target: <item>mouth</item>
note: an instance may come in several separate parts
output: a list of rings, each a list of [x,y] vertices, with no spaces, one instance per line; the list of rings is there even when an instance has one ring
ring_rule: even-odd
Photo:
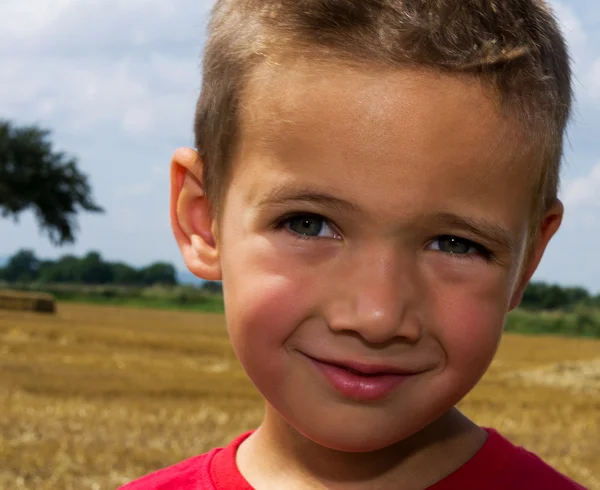
[[[373,377],[385,375],[402,375],[407,376],[417,374],[415,370],[395,366],[380,364],[376,364],[358,361],[338,361],[326,360],[310,356],[304,354],[310,359],[316,362],[345,370],[353,374],[368,377]]]
[[[339,361],[323,360],[304,354],[304,356],[309,362],[320,378],[325,380],[330,387],[345,398],[361,402],[371,402],[388,397],[400,386],[406,381],[418,373],[414,371],[394,366],[348,361]]]

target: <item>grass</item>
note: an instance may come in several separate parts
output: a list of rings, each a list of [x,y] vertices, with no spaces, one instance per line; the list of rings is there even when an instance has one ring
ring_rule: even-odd
[[[56,316],[0,311],[0,488],[48,490],[110,490],[141,475],[219,446],[260,423],[263,403],[235,360],[227,339],[222,314],[164,311],[60,302]],[[521,444],[592,490],[600,489],[600,341],[574,338],[536,337],[506,334],[498,356],[479,386],[461,403],[461,409],[481,424],[495,427],[514,442]]]
[[[562,310],[546,311],[530,311],[523,309],[518,309],[510,313],[507,318],[506,327],[506,331],[534,335],[545,334],[594,338],[600,338],[600,311],[596,308],[591,308],[580,305],[569,311]]]
[[[95,286],[76,284],[54,284],[24,283],[18,284],[4,285],[4,287],[17,291],[32,292],[42,292],[52,294],[58,301],[73,303],[102,305],[184,311],[195,311],[220,313],[224,311],[222,295],[203,289],[188,285],[170,286],[149,286],[145,287],[133,286],[106,285]],[[0,283],[0,287],[4,284]]]
[[[92,295],[81,294],[73,297],[62,297],[57,294],[57,299],[66,302],[96,305],[117,306],[135,308],[141,308],[176,311],[191,311],[221,313],[223,312],[223,305],[222,298],[217,296],[203,298],[195,302],[174,300],[167,298],[130,298],[124,297],[104,298]]]

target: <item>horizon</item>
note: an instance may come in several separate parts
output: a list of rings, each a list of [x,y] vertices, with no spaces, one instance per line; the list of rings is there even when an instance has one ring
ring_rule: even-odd
[[[191,273],[187,268],[183,269],[175,267],[177,283],[181,285],[201,285],[208,281],[200,278]],[[5,267],[13,253],[5,256],[0,256],[0,268]],[[55,260],[59,257],[53,258],[41,257],[35,254],[39,260]],[[128,265],[133,265],[121,260],[107,260],[107,262],[124,262]],[[151,262],[140,266],[134,266],[136,269],[145,266],[151,265]],[[82,257],[86,253],[78,256],[78,258]],[[103,255],[102,259],[106,261],[105,257]],[[85,253],[93,252],[91,250]]]
[[[221,282],[219,281],[207,281],[196,276],[186,268],[179,268],[175,267],[177,283],[181,285],[201,285],[207,282]],[[600,291],[596,292],[590,290],[579,284],[562,284],[545,281],[532,279],[531,283],[544,283],[552,286],[557,285],[563,288],[577,288],[582,287],[588,291],[593,296],[600,295]],[[134,266],[134,265],[122,260],[108,260],[103,256],[100,257],[106,262],[123,262],[126,264],[136,268],[136,269],[150,265],[152,263],[143,264],[140,266]],[[7,256],[0,256],[0,268],[4,267],[8,262],[13,253]],[[40,257],[35,253],[37,259],[42,260],[55,260],[61,257],[52,258]],[[91,250],[76,257],[81,258],[87,253],[94,252]]]

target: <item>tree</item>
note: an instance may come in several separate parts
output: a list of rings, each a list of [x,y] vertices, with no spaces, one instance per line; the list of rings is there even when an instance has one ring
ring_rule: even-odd
[[[583,303],[593,303],[594,299],[586,289],[581,287],[562,287],[556,284],[552,285],[541,282],[531,282],[526,288],[522,299],[521,306],[525,308],[536,309],[552,310],[564,308],[571,308]]]
[[[138,271],[134,268],[124,263],[118,262],[116,263],[111,263],[110,266],[112,271],[113,279],[113,283],[121,285],[135,285],[140,283],[140,275]]]
[[[173,285],[177,284],[176,275],[176,271],[173,265],[166,263],[162,263],[158,262],[150,265],[144,268],[140,271],[141,280],[146,285],[153,285],[157,284],[164,285]]]
[[[49,261],[42,263],[40,270],[40,281],[48,283],[78,283],[82,282],[81,260],[73,255],[63,255],[57,262]]]
[[[94,285],[111,283],[113,280],[113,272],[109,263],[104,262],[100,254],[92,251],[87,254],[81,261],[81,266],[82,274],[81,278],[84,284],[96,284]]]
[[[589,300],[591,296],[585,288],[581,287],[570,287],[564,289],[568,299],[568,303],[571,305],[578,304]]]
[[[218,281],[207,281],[203,283],[201,287],[202,289],[214,294],[222,294],[223,292],[222,282]]]
[[[0,216],[17,220],[21,212],[30,209],[34,212],[40,229],[47,233],[52,244],[59,245],[74,242],[74,236],[77,228],[76,215],[82,210],[90,212],[103,212],[102,208],[95,203],[91,195],[91,189],[87,177],[78,170],[77,161],[61,152],[54,151],[50,138],[50,131],[33,126],[16,127],[8,121],[0,120]]]
[[[10,258],[3,272],[3,278],[10,282],[30,282],[37,279],[40,263],[32,250],[26,250],[24,249],[19,251]]]

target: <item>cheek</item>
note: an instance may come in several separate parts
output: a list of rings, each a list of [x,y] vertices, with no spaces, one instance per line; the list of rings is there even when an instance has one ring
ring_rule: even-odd
[[[239,242],[239,246],[231,249],[223,259],[223,273],[224,295],[227,327],[233,348],[241,364],[260,390],[261,380],[277,384],[286,373],[282,368],[286,358],[285,343],[295,330],[313,314],[315,303],[314,292],[310,287],[306,287],[305,272],[300,268],[295,268],[279,263],[281,260],[266,247],[262,247],[255,244]]]
[[[478,380],[484,373],[495,354],[498,347],[503,329],[506,310],[506,290],[496,281],[489,284],[479,283],[477,288],[462,289],[440,296],[435,309],[437,316],[434,323],[438,330],[435,334],[438,338],[445,352],[447,359],[447,367],[451,373],[459,375],[465,379]]]

